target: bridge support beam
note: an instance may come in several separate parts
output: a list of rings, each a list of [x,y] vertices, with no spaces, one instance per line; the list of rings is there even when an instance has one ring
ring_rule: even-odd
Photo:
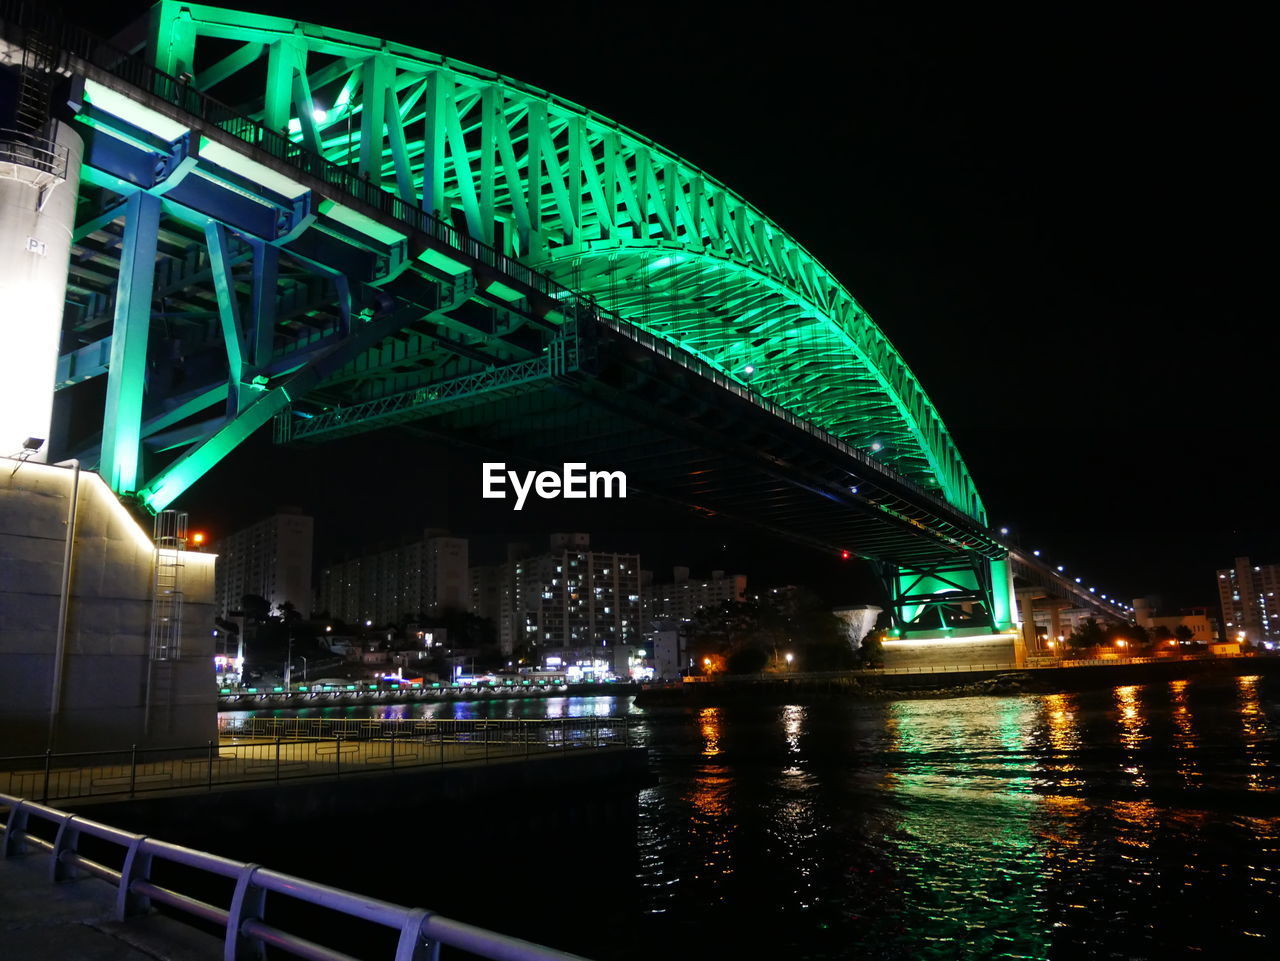
[[[1043,590],[1037,588],[1017,590],[1016,595],[1020,611],[1021,631],[1015,644],[1015,659],[1018,667],[1025,666],[1028,656],[1037,656],[1042,653],[1038,635],[1038,629],[1035,617],[1036,609],[1036,600],[1045,597]]]
[[[1007,563],[969,556],[950,556],[923,563],[897,564],[882,562],[878,565],[888,596],[892,627],[898,636],[938,636],[950,631],[977,628],[998,632],[1007,630],[1013,624],[1011,587]]]
[[[118,278],[103,427],[100,472],[114,491],[124,493],[137,491],[140,468],[142,411],[146,379],[148,343],[161,202],[158,197],[139,191],[127,200],[120,271]]]

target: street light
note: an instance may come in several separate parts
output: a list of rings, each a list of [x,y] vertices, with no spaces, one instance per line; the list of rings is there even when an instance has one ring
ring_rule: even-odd
[[[787,652],[785,655],[785,660],[788,666],[788,670],[790,671],[791,667],[794,657],[793,653]]]

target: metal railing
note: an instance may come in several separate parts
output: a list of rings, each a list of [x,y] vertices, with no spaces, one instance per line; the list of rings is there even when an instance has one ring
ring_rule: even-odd
[[[543,720],[473,720],[269,718],[220,719],[222,739],[195,746],[149,748],[0,757],[0,792],[44,801],[113,796],[129,797],[162,791],[209,792],[230,786],[274,783],[308,778],[337,777],[449,766],[455,764],[513,761],[632,745],[628,718],[585,717]]]
[[[24,131],[0,128],[0,163],[7,163],[30,168],[45,174],[56,180],[66,179],[69,149],[55,142]]]
[[[627,739],[631,719],[625,716],[590,716],[544,719],[486,719],[269,717],[237,717],[220,715],[218,721],[219,736],[231,738],[329,738],[341,735],[344,739],[360,741],[388,738],[440,740],[456,743],[470,743],[486,739],[492,742],[594,744]]]
[[[400,703],[424,701],[511,699],[552,694],[591,694],[621,696],[634,692],[634,682],[615,681],[577,682],[558,681],[523,684],[486,684],[446,685],[378,684],[358,683],[338,685],[318,685],[298,684],[288,691],[279,685],[269,687],[218,687],[218,700],[224,709],[252,709],[268,706],[294,709],[310,707],[330,702],[365,702]]]
[[[393,961],[438,961],[442,945],[495,961],[583,961],[580,957],[441,916],[421,908],[406,907],[228,858],[139,835],[11,795],[0,793],[0,804],[7,812],[6,822],[0,826],[0,856],[6,859],[41,850],[52,853],[50,882],[63,883],[89,877],[101,878],[117,887],[113,916],[119,922],[147,915],[158,904],[225,930],[223,957],[232,961],[261,958],[267,946],[313,961],[357,961],[349,955],[265,922],[267,899],[288,898],[312,905],[347,919],[370,922],[398,932]],[[216,904],[155,882],[155,865],[163,862],[193,870],[202,881],[211,876],[235,882],[227,904]],[[85,856],[79,848],[83,838],[94,838],[112,865]]]
[[[748,683],[787,681],[813,681],[846,679],[873,676],[932,673],[951,673],[1017,669],[1012,662],[932,666],[908,666],[889,668],[865,668],[831,671],[783,671],[768,673],[714,675],[697,679],[711,682]]]
[[[679,682],[649,683],[644,687],[677,687],[688,680],[716,683],[750,683],[764,681],[800,681],[916,674],[954,673],[988,671],[1031,672],[1071,667],[1133,665],[1195,661],[1214,661],[1252,656],[1242,653],[1217,655],[1206,654],[1114,657],[1078,659],[1037,658],[1038,662],[1019,667],[1014,662],[981,663],[864,668],[833,671],[805,671],[741,674],[720,674],[683,679]]]

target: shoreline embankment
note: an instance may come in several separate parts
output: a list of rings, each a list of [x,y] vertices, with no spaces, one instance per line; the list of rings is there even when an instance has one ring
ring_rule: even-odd
[[[782,675],[738,676],[695,683],[643,688],[636,696],[637,707],[706,706],[739,703],[791,703],[843,699],[885,700],[947,698],[971,696],[1070,693],[1119,685],[1154,683],[1205,677],[1226,677],[1280,673],[1280,657],[1260,656],[1060,667],[873,674],[865,672],[837,672],[794,679]]]

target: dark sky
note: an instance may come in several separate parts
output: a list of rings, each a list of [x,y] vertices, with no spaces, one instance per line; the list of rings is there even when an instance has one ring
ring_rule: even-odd
[[[1280,520],[1271,466],[1277,441],[1274,310],[1263,294],[1263,250],[1272,249],[1273,176],[1263,176],[1264,142],[1274,109],[1264,110],[1263,26],[1222,9],[1032,10],[1012,16],[904,5],[777,5],[765,16],[741,4],[324,4],[282,1],[254,8],[391,38],[504,72],[585,105],[654,138],[737,190],[796,237],[858,297],[913,367],[963,451],[996,526],[1010,525],[1025,543],[1123,598],[1152,592],[1185,604],[1214,602],[1214,570],[1238,554],[1280,562]],[[296,500],[316,511],[324,550],[355,546],[364,534],[450,521],[495,543],[502,538],[510,515],[479,514],[468,490],[432,477],[432,454],[387,451],[385,437],[305,460]],[[632,509],[589,519],[612,540],[651,544],[654,563],[711,563],[723,542],[723,565],[774,577],[780,556],[730,532],[669,536],[684,525],[676,517],[648,524]],[[283,481],[254,479],[285,456],[257,442],[189,496],[188,508],[214,525],[246,519],[285,498]],[[417,494],[365,502],[378,457],[386,457],[385,491]],[[810,571],[814,560],[783,553],[795,571]],[[110,30],[100,8],[80,22]],[[560,526],[551,515],[520,522]]]

